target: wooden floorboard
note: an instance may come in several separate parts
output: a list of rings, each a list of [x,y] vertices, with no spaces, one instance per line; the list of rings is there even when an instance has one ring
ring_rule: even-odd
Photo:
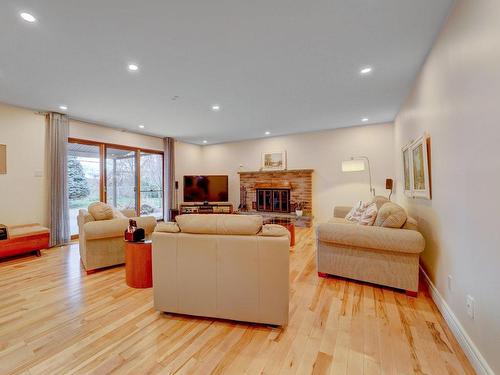
[[[339,278],[317,278],[315,262],[314,230],[297,228],[296,247],[290,251],[290,323],[282,328],[160,313],[154,310],[152,302],[152,289],[133,289],[126,286],[124,268],[120,266],[89,275],[85,274],[80,263],[77,244],[43,251],[41,257],[28,256],[0,261],[0,374],[258,374],[474,374],[473,370],[423,286],[416,299],[396,290]]]

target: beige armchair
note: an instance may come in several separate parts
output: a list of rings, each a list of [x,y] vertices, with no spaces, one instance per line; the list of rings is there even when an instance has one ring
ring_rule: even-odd
[[[77,220],[79,229],[79,248],[81,260],[84,267],[88,274],[98,269],[124,263],[125,259],[124,252],[125,248],[124,237],[124,232],[128,226],[128,218],[133,218],[137,223],[138,227],[144,228],[146,235],[149,239],[157,223],[155,218],[151,216],[145,217],[134,217],[135,213],[134,210],[122,210],[121,212],[126,218],[115,218],[108,220],[97,220],[86,210],[80,209]]]
[[[320,224],[317,228],[317,265],[319,277],[329,274],[406,290],[411,295],[415,295],[418,290],[419,264],[419,257],[425,246],[424,238],[417,230],[416,221],[408,216],[402,228],[394,228],[378,226],[364,226],[349,222],[344,219],[351,207],[335,207],[334,212],[334,218],[327,223]]]

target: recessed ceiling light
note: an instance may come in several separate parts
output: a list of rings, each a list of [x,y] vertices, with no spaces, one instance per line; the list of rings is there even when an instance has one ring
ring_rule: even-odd
[[[134,64],[129,64],[128,66],[128,70],[131,71],[137,71],[139,69],[138,65]]]
[[[271,134],[270,131],[266,131],[265,134],[266,135],[270,135]]]
[[[221,106],[217,104],[211,106],[211,110],[216,112],[221,110]]]
[[[36,18],[31,14],[29,13],[23,12],[21,13],[20,14],[21,18],[26,21],[32,23],[36,22]]]
[[[370,74],[373,70],[373,68],[369,66],[365,66],[367,67],[363,67],[360,71],[360,74],[365,75]]]
[[[369,119],[365,117],[366,118],[362,118],[361,121],[363,122],[367,122]]]
[[[203,144],[207,144],[209,142],[207,140],[203,140]]]
[[[141,124],[142,125],[138,125],[139,128],[144,129],[145,127],[145,126]]]
[[[69,108],[65,105],[60,105],[59,108],[61,110],[65,111]]]

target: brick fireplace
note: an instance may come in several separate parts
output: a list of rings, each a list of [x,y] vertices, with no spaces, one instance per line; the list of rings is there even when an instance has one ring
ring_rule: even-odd
[[[296,170],[270,171],[251,171],[239,172],[240,178],[240,186],[242,197],[246,194],[246,205],[247,211],[271,215],[295,215],[295,203],[298,201],[303,202],[304,220],[309,227],[311,221],[312,211],[312,178],[313,170],[309,169],[298,169]]]

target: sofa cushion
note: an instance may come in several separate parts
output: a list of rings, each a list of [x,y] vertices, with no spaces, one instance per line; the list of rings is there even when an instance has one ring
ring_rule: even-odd
[[[382,205],[377,215],[375,222],[375,226],[383,227],[396,228],[400,228],[404,225],[407,220],[407,215],[403,207],[391,202]]]
[[[113,219],[114,215],[113,208],[107,204],[102,202],[94,202],[88,206],[88,211],[93,217],[96,221]]]
[[[262,236],[279,237],[284,236],[288,236],[291,234],[290,233],[284,226],[276,224],[266,224],[262,226],[262,231],[258,234]]]
[[[387,198],[383,196],[376,196],[372,199],[371,203],[375,203],[377,207],[377,210],[380,210],[383,205],[390,202],[391,201]]]
[[[377,217],[377,207],[375,203],[371,203],[371,204],[367,206],[365,210],[363,211],[361,216],[358,221],[358,225],[362,225],[371,226],[374,224],[375,220]]]
[[[176,220],[181,232],[197,234],[215,234],[238,235],[255,235],[261,230],[263,222],[262,216],[258,215],[241,215],[219,214],[190,214],[186,215],[177,215]]]
[[[157,224],[154,231],[157,232],[176,233],[180,232],[180,229],[177,223],[173,222],[162,222]]]

